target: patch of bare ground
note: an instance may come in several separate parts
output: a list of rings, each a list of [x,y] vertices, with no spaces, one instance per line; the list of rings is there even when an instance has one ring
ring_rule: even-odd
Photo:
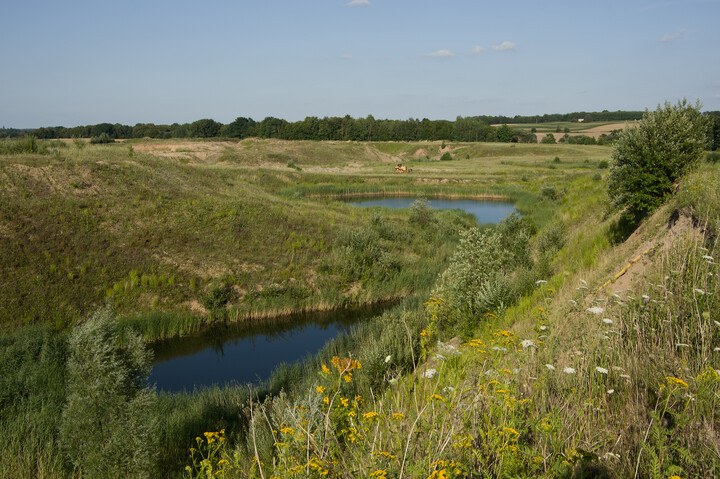
[[[427,150],[423,148],[419,148],[413,153],[413,157],[423,157],[427,155]]]
[[[192,313],[198,314],[204,316],[208,314],[208,310],[201,304],[197,300],[194,300],[184,303],[184,306]]]
[[[237,148],[239,144],[232,142],[209,142],[178,141],[174,142],[144,142],[133,145],[133,149],[138,152],[151,154],[155,156],[167,158],[180,158],[203,163],[210,163],[217,159],[223,152],[227,148]]]
[[[616,291],[626,291],[631,290],[645,278],[650,269],[655,263],[657,259],[670,253],[681,241],[688,240],[698,241],[702,235],[701,229],[695,225],[692,217],[684,211],[674,212],[667,226],[663,227],[656,237],[650,237],[640,228],[629,237],[625,244],[620,246],[622,252],[627,259],[627,263],[620,269],[599,288],[599,292],[611,295]],[[650,221],[659,219],[654,216]],[[655,215],[667,214],[659,212]]]

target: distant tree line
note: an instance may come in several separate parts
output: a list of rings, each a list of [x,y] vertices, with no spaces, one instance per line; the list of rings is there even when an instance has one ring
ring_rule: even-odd
[[[294,140],[385,141],[431,141],[438,140],[480,142],[538,142],[534,132],[513,128],[508,125],[520,123],[541,123],[553,121],[627,121],[641,119],[644,112],[628,111],[609,111],[528,116],[487,116],[457,117],[455,121],[444,120],[414,119],[400,120],[376,119],[371,115],[364,118],[340,117],[307,117],[303,120],[292,122],[270,116],[258,122],[251,118],[239,117],[230,123],[224,124],[211,119],[201,119],[191,123],[164,125],[149,123],[139,123],[134,126],[106,123],[72,127],[44,127],[33,130],[1,129],[0,137],[17,137],[31,132],[39,139],[107,137],[111,139],[152,138],[245,138],[252,137]],[[709,133],[714,150],[720,146],[720,112],[707,112],[709,123]],[[559,141],[595,144],[589,137],[576,138],[569,136]],[[614,138],[610,136],[599,143],[611,142]]]

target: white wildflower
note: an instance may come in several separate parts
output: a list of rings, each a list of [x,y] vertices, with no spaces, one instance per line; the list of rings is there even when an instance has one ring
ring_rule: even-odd
[[[608,392],[607,393],[608,395],[612,395],[615,391],[614,389],[610,389],[606,391]]]
[[[522,370],[519,368],[516,368],[512,369],[513,374],[517,374]]]
[[[620,377],[625,379],[629,380],[632,378],[629,375],[625,374],[621,374]]]
[[[611,452],[607,452],[607,453],[600,457],[600,459],[605,460],[618,460],[620,459],[620,455]]]
[[[608,375],[608,370],[599,366],[594,369],[599,373]]]
[[[392,359],[391,355],[387,355],[385,359],[385,363],[389,363]]]
[[[536,346],[534,341],[530,339],[527,339],[520,342],[524,349],[525,348],[536,347]]]
[[[565,367],[563,370],[564,373],[569,374],[575,374],[576,372],[576,370],[574,368],[570,367]]]
[[[703,290],[699,289],[696,288],[694,291],[701,295],[705,295],[705,292]]]
[[[549,364],[545,364],[546,368],[550,370],[551,371],[555,371],[555,367],[553,365]]]
[[[613,324],[613,320],[612,320],[608,318],[603,318],[602,321],[603,323],[608,324]]]
[[[624,369],[622,367],[614,366],[613,365],[612,370],[617,371],[623,371]]]
[[[720,347],[715,347],[713,351],[716,352],[720,352]]]
[[[496,351],[501,351],[506,352],[508,351],[507,348],[503,347],[500,347],[494,346],[492,349]]]
[[[538,285],[547,283],[547,281],[545,280],[539,280],[534,284]]]
[[[428,369],[423,373],[423,377],[428,378],[432,378],[439,373],[438,372],[436,369]]]
[[[712,261],[715,259],[711,256],[709,255],[705,255],[701,258]]]
[[[642,295],[642,297],[644,300],[648,300],[651,298],[647,295]]]
[[[593,314],[600,314],[604,312],[604,309],[598,306],[594,306],[594,307],[589,308],[586,310],[590,312]]]
[[[547,329],[547,327],[543,325],[542,325],[538,328],[542,331],[548,330]]]

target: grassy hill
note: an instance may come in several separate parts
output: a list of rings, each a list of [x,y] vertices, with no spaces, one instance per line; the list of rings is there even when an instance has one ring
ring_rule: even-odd
[[[292,142],[273,140],[246,140],[242,142],[140,141],[78,147],[54,141],[44,155],[7,155],[0,159],[0,187],[4,200],[0,206],[0,265],[5,273],[0,281],[0,325],[50,323],[61,329],[109,301],[123,314],[181,316],[208,317],[208,305],[220,287],[233,289],[230,315],[236,318],[297,308],[310,309],[334,307],[349,301],[364,302],[405,295],[417,287],[409,281],[380,285],[365,281],[360,290],[349,277],[341,282],[325,265],[339,235],[349,227],[367,223],[370,213],[333,201],[316,198],[368,193],[504,197],[519,201],[520,210],[545,222],[549,205],[533,205],[532,189],[592,170],[607,149],[571,146],[467,144],[379,144]],[[397,260],[412,261],[406,244],[387,244]],[[395,162],[407,162],[414,171],[406,176],[394,173]],[[406,222],[407,212],[386,212],[389,222]],[[437,161],[444,151],[452,154],[456,161]],[[559,154],[562,164],[550,160]]]
[[[109,300],[123,324],[140,329],[147,339],[191,332],[206,320],[256,321],[291,308],[328,308],[392,297],[409,298],[381,316],[367,321],[302,364],[281,367],[267,384],[155,395],[150,409],[152,433],[132,449],[152,457],[153,476],[180,476],[187,465],[195,476],[208,477],[208,467],[228,477],[470,477],[489,476],[594,477],[711,477],[719,475],[720,319],[718,254],[720,169],[706,162],[681,181],[672,200],[625,240],[618,239],[618,214],[607,207],[604,162],[611,150],[602,146],[426,143],[326,143],[247,140],[243,142],[141,141],[92,146],[49,144],[44,155],[7,154],[0,158],[0,248],[3,333],[0,337],[1,469],[16,477],[74,477],[73,466],[58,435],[67,401],[68,328]],[[472,233],[473,219],[464,213],[356,209],[333,199],[339,195],[378,194],[511,198],[536,231],[517,221]],[[464,292],[453,281],[453,273],[473,277],[478,271],[463,269],[467,255],[479,237],[494,247],[504,274],[490,277],[468,306],[457,302]],[[398,162],[409,164],[412,173],[393,173]]]

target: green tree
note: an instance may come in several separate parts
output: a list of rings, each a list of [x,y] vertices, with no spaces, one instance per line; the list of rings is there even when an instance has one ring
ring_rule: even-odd
[[[668,102],[651,112],[646,111],[637,127],[625,129],[620,135],[612,150],[608,188],[609,196],[616,206],[626,208],[625,216],[636,221],[661,205],[665,197],[672,192],[675,182],[702,157],[707,141],[706,119],[700,113],[700,102],[693,106],[684,99],[673,106]]]
[[[542,138],[541,143],[544,144],[555,144],[556,142],[555,136],[551,133],[548,133]]]
[[[217,137],[223,125],[222,124],[211,119],[202,119],[194,122],[189,126],[189,137],[204,138]]]
[[[143,386],[151,367],[151,352],[146,349],[141,338],[133,333],[121,335],[116,322],[108,310],[100,310],[73,331],[69,340],[69,356],[67,368],[67,401],[62,414],[60,429],[60,440],[71,461],[85,477],[149,477],[153,463],[155,422],[152,418],[151,410],[156,398],[155,390]]]

